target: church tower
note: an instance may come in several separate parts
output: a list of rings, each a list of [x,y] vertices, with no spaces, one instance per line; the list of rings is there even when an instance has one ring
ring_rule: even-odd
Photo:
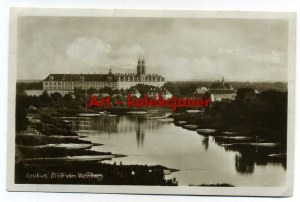
[[[146,71],[145,62],[143,58],[142,63],[142,74],[145,75],[146,73]]]
[[[142,60],[141,62],[140,57],[138,61],[137,71],[137,75],[139,78],[142,73]]]
[[[140,82],[141,81],[146,81],[146,71],[145,62],[143,58],[141,61],[140,57],[138,61],[137,72],[137,76]]]

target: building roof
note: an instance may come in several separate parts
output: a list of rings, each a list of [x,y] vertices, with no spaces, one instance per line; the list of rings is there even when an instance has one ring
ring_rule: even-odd
[[[236,91],[232,89],[212,89],[208,91],[212,94],[236,94]]]
[[[53,77],[52,81],[80,81],[83,77],[84,81],[117,81],[117,79],[114,74],[51,74],[42,81],[51,81],[51,79],[49,78]]]
[[[118,78],[121,77],[133,77],[138,78],[138,76],[136,74],[132,73],[124,74],[117,73],[113,74],[51,74],[44,79],[43,81],[51,81],[50,78],[53,77],[52,81],[80,81],[82,77],[84,80],[85,81],[118,81]],[[160,75],[156,74],[148,74],[147,73],[146,78],[164,78]]]
[[[129,76],[136,76],[137,78],[138,75],[134,73],[114,73],[113,75],[118,77]],[[146,74],[146,77],[155,77],[153,78],[158,77],[164,77],[162,75],[156,74]]]
[[[219,81],[211,83],[209,87],[209,92],[212,94],[236,94],[236,91],[235,90],[230,83],[225,83],[224,81],[224,77],[222,77],[222,81]]]
[[[235,93],[235,91],[231,84],[229,83],[225,83],[224,81],[224,77],[222,77],[222,81],[217,81],[210,84],[209,88],[209,92],[212,93],[218,94],[225,93]]]
[[[233,88],[230,83],[220,82],[214,82],[210,84],[209,90],[215,89],[222,90],[233,90]]]

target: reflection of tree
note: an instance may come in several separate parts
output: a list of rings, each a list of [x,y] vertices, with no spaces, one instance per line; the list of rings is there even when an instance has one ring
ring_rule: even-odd
[[[104,116],[106,117],[100,117],[94,120],[93,122],[92,129],[95,130],[108,133],[109,134],[118,133],[118,127],[117,127],[120,121],[121,121],[119,117],[108,117]]]
[[[123,116],[118,126],[119,130],[119,133],[130,132],[135,132],[136,136],[137,144],[138,147],[143,147],[145,136],[147,132],[151,132],[156,129],[162,126],[168,124],[164,122],[160,122],[156,120],[146,119],[142,116]]]
[[[82,117],[79,119],[71,121],[73,122],[73,130],[96,130],[100,132],[105,132],[109,134],[116,133],[118,132],[118,130],[117,126],[119,122],[119,118],[117,117],[101,117],[94,119]]]
[[[238,157],[235,158],[236,164],[235,162],[237,172],[245,173],[254,172],[247,167],[254,167],[254,165],[266,166],[267,164],[280,165],[286,170],[286,156],[284,155],[286,152],[284,145],[273,146],[275,147],[269,146],[271,147],[263,146],[255,146],[250,144],[250,142],[241,142],[241,140],[237,140],[220,138],[215,137],[214,139],[216,143],[220,146],[224,147],[225,151],[231,151],[238,152]],[[279,157],[271,157],[270,154],[284,154]]]
[[[208,150],[209,144],[209,138],[208,137],[204,137],[202,141],[202,145],[205,147],[205,150]]]
[[[237,172],[244,173],[253,173],[254,171],[254,165],[255,161],[254,161],[253,157],[252,157],[248,155],[236,155],[235,158],[235,165]]]

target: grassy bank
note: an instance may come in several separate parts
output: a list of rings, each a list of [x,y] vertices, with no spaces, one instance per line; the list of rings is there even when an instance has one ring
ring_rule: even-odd
[[[136,165],[125,165],[107,164],[99,162],[81,161],[74,161],[70,162],[59,163],[55,162],[50,162],[39,164],[17,163],[16,166],[16,183],[32,184],[88,184],[111,185],[152,185],[171,186],[175,186],[179,183],[174,179],[166,180],[164,177],[164,167],[158,166]],[[93,176],[100,176],[98,177],[91,177]]]
[[[51,110],[51,115],[47,114],[48,108],[32,115],[34,118],[34,122],[29,122],[27,127],[28,131],[16,133],[16,152],[15,175],[15,182],[25,184],[92,184],[115,185],[150,185],[173,186],[179,185],[176,179],[165,180],[165,171],[174,172],[178,170],[168,168],[161,166],[135,165],[128,165],[103,163],[102,160],[112,160],[116,158],[124,157],[124,155],[105,152],[94,151],[92,148],[96,146],[101,146],[101,144],[96,144],[90,141],[80,139],[79,135],[71,130],[70,124],[63,121],[60,117],[67,114]]]

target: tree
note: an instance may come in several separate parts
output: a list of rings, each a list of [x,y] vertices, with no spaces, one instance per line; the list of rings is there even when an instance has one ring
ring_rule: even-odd
[[[114,94],[113,93],[113,92],[112,88],[105,86],[107,87],[101,88],[97,91],[100,93],[106,93],[110,95]]]
[[[60,93],[56,92],[54,93],[52,93],[50,97],[52,102],[53,107],[58,107],[62,106],[62,95]]]
[[[76,98],[76,104],[81,106],[85,106],[86,100],[85,94],[85,90],[84,90],[80,88],[74,88],[74,94]]]
[[[65,94],[62,99],[63,99],[63,102],[64,106],[68,107],[72,106],[73,102],[73,100],[72,95],[68,94]]]
[[[87,91],[88,94],[91,95],[92,95],[92,94],[97,92],[97,89],[93,88],[89,88]]]
[[[240,104],[248,104],[255,101],[256,99],[256,94],[254,89],[252,88],[240,88],[240,90],[239,88],[237,92],[236,101]]]
[[[126,95],[126,91],[122,88],[121,87],[120,94],[122,94],[124,97]]]
[[[144,96],[144,95],[149,93],[151,89],[156,89],[157,87],[150,85],[140,84],[138,84],[135,86],[130,87],[127,91],[127,95],[128,94],[132,92],[136,89],[139,91],[142,96]]]
[[[27,126],[26,110],[25,109],[31,104],[28,101],[28,96],[17,96],[16,101],[16,110],[15,117],[16,119],[15,130],[18,132],[26,130]]]
[[[48,95],[47,91],[45,91],[42,93],[43,94],[39,96],[40,104],[43,106],[50,106],[51,102],[51,100],[49,94]]]

